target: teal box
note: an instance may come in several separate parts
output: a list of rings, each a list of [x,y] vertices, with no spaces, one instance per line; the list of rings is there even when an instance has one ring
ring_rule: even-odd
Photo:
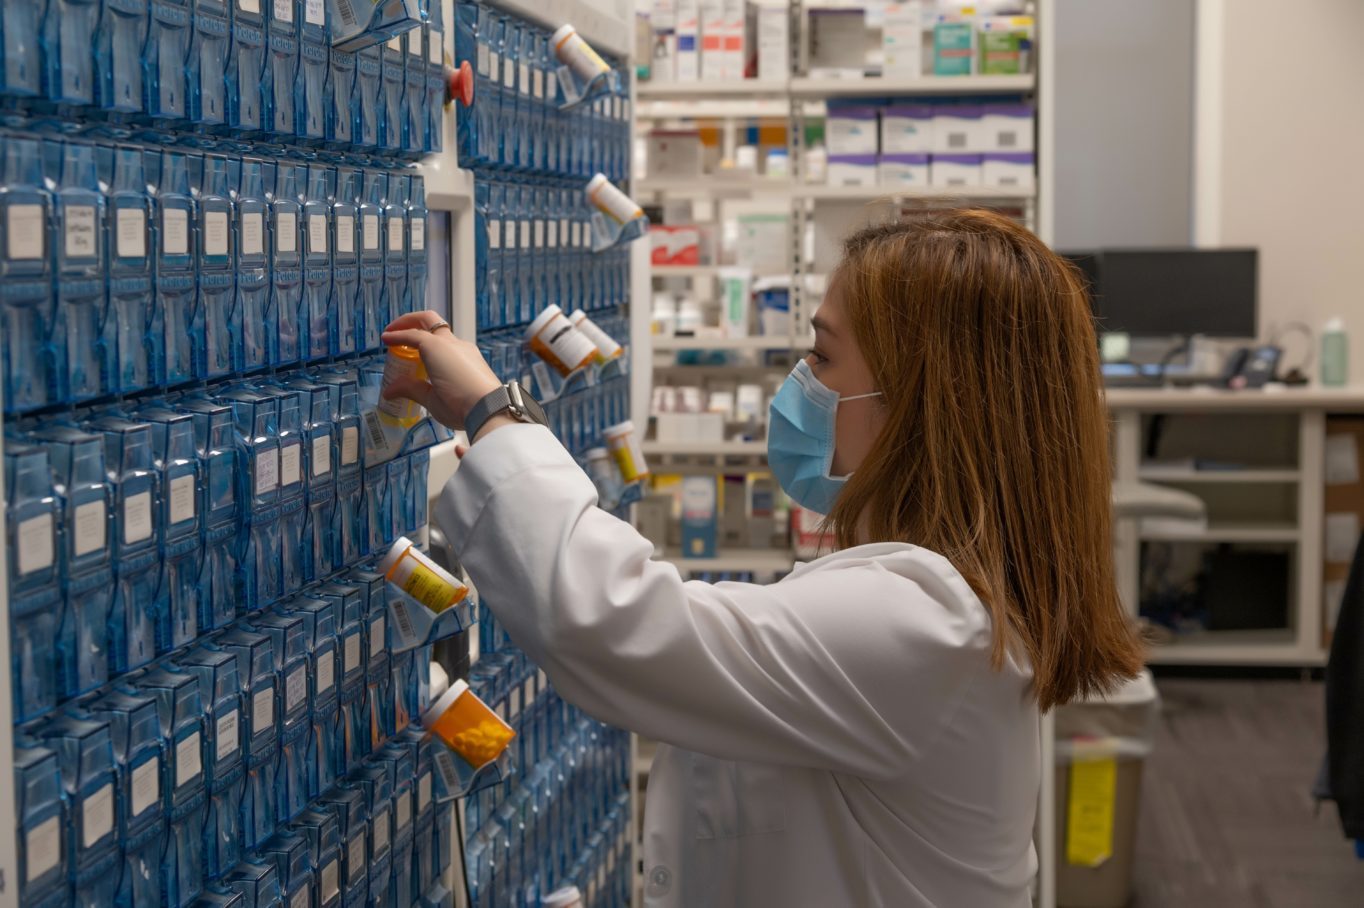
[[[935,75],[946,76],[971,75],[974,56],[974,25],[970,22],[939,22],[934,26],[933,37],[934,55],[933,59]]]
[[[683,479],[681,487],[682,516],[681,520],[682,554],[684,558],[715,558],[718,523],[718,484],[715,476],[688,476]]]

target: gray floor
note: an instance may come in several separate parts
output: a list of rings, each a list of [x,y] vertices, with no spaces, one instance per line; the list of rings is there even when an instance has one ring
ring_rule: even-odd
[[[1144,776],[1135,877],[1137,908],[1335,908],[1364,905],[1364,867],[1343,838],[1331,804],[1318,812],[1309,792],[1324,748],[1322,689],[1318,682],[1160,679],[1164,713],[1157,746]]]

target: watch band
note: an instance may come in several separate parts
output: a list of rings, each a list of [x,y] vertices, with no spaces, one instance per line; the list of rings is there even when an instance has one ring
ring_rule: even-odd
[[[513,417],[524,423],[537,423],[547,426],[548,420],[538,402],[521,388],[518,382],[513,381],[491,392],[474,405],[465,418],[465,432],[471,443],[488,419],[497,414],[509,410]]]

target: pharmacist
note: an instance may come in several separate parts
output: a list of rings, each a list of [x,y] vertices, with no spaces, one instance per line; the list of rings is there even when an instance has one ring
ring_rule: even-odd
[[[831,516],[838,548],[772,585],[685,582],[632,527],[596,507],[595,487],[515,388],[501,386],[472,343],[456,338],[435,312],[410,313],[391,324],[382,339],[419,348],[430,382],[405,379],[385,393],[414,399],[449,427],[468,427],[474,441],[437,503],[437,515],[483,598],[518,646],[542,667],[563,697],[599,719],[664,742],[652,767],[645,818],[645,903],[654,906],[920,906],[1025,908],[1036,866],[1032,837],[1039,782],[1039,712],[1137,673],[1142,654],[1118,603],[1111,562],[1107,444],[1095,335],[1077,274],[1030,233],[992,212],[956,211],[865,231],[852,237],[815,322],[815,349],[792,373],[773,400],[768,443],[771,470],[794,502]]]

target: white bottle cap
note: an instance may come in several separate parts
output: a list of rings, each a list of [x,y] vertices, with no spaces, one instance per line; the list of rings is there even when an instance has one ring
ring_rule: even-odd
[[[462,679],[455,679],[450,686],[421,716],[421,724],[427,729],[438,720],[454,703],[462,695],[470,689],[468,683]]]
[[[586,192],[590,195],[599,189],[609,181],[603,173],[597,172],[591,179],[587,185]]]
[[[568,886],[544,896],[541,901],[541,908],[582,908],[581,894],[576,886]]]
[[[585,460],[589,462],[596,460],[606,459],[610,456],[608,450],[603,447],[596,447],[587,450],[584,455]]]
[[[607,437],[617,436],[629,434],[634,432],[633,421],[628,420],[603,429],[603,435]]]
[[[575,27],[571,24],[564,24],[553,33],[552,40],[552,46],[557,49],[563,40],[576,32]]]
[[[394,542],[377,567],[377,572],[387,577],[389,572],[406,551],[415,544],[405,536],[400,536]]]
[[[1323,331],[1327,333],[1340,332],[1345,331],[1343,319],[1339,317],[1334,317],[1326,321],[1323,327]]]
[[[527,339],[536,337],[543,328],[547,325],[555,318],[562,314],[562,309],[555,304],[549,304],[532,322],[526,330],[526,335]]]

